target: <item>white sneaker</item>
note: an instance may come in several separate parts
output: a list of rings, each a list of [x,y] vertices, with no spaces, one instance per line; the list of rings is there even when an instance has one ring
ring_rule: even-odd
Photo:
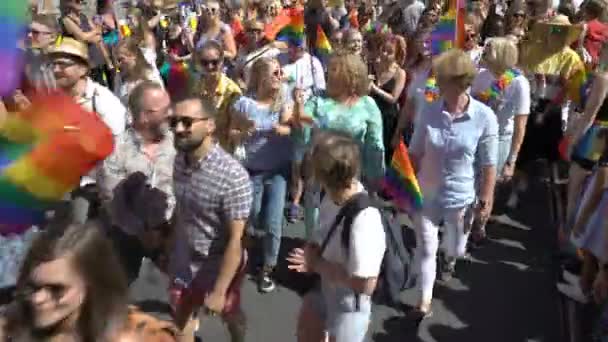
[[[566,283],[573,285],[578,285],[580,282],[580,276],[577,275],[568,271],[569,270],[564,270],[562,274],[563,275],[563,279],[567,282]]]
[[[580,303],[585,304],[589,301],[589,300],[586,295],[582,292],[582,290],[579,285],[574,285],[562,283],[558,283],[557,285],[557,289],[564,295]]]

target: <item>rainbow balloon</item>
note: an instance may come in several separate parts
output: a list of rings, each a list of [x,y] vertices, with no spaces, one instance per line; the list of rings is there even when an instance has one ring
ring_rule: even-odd
[[[5,96],[11,94],[15,89],[19,83],[23,68],[23,59],[18,48],[18,43],[24,36],[27,22],[26,18],[27,6],[26,8],[27,1],[19,0],[0,0],[0,34],[2,38],[0,40],[0,68],[2,71],[0,74],[0,96]]]
[[[423,204],[423,196],[416,177],[415,172],[411,163],[405,143],[401,140],[393,154],[391,164],[387,169],[383,183],[383,187],[391,197],[391,200],[401,209],[410,213],[421,209]]]
[[[32,105],[27,111],[9,116],[0,130],[0,228],[4,225],[27,225],[43,222],[45,211],[50,209],[70,191],[78,186],[81,178],[112,152],[114,144],[111,131],[96,114],[85,111],[67,95],[57,93],[32,99]]]

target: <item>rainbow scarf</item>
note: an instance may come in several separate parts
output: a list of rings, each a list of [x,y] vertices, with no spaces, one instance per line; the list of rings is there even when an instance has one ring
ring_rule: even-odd
[[[23,58],[20,58],[18,46],[18,41],[24,36],[27,23],[26,15],[27,11],[26,6],[27,2],[22,0],[0,0],[0,31],[2,34],[2,43],[0,49],[0,69],[2,69],[2,73],[0,73],[0,96],[5,96],[11,94],[18,85],[21,77],[23,66]]]
[[[433,75],[426,79],[424,94],[426,102],[433,102],[439,98],[440,94],[439,89],[437,85],[436,79]]]
[[[293,45],[302,46],[304,42],[304,16],[303,11],[298,10],[294,10],[289,12],[289,21],[278,33],[275,40],[287,42]]]
[[[45,211],[50,209],[70,191],[78,186],[81,177],[89,172],[112,152],[114,145],[112,133],[96,114],[85,111],[67,95],[55,93],[34,99],[31,106],[27,111],[9,116],[0,130],[0,225],[28,225],[41,223],[44,219]]]
[[[383,187],[391,197],[393,202],[401,209],[407,212],[413,212],[421,209],[423,204],[423,196],[416,177],[415,172],[411,163],[405,143],[401,140],[393,154],[390,166],[387,170],[383,183]]]
[[[315,46],[315,50],[316,54],[321,56],[325,56],[329,55],[332,51],[332,48],[330,43],[328,39],[320,25],[317,25],[317,33]]]
[[[452,48],[463,48],[464,42],[465,0],[450,0],[447,12],[441,16],[430,36],[431,44],[431,51],[432,55],[438,55]]]
[[[515,78],[521,75],[520,71],[516,69],[508,69],[485,90],[479,93],[474,95],[474,97],[485,104],[490,106],[504,94],[504,92],[509,86]]]

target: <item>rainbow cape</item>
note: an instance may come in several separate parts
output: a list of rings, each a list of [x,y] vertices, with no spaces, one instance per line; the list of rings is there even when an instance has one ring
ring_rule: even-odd
[[[465,0],[449,0],[448,9],[446,13],[441,16],[430,36],[431,44],[431,52],[434,56],[453,48],[462,48],[464,44],[464,24],[466,11],[465,8]]]
[[[393,154],[391,164],[387,169],[385,177],[383,181],[383,187],[391,197],[393,202],[401,209],[407,212],[412,212],[421,209],[423,202],[423,196],[421,191],[412,165],[409,156],[405,143],[401,140]]]
[[[291,43],[290,44],[299,46],[303,45],[305,33],[304,32],[304,15],[303,11],[299,10],[292,10],[288,12],[289,19],[289,23],[282,28],[278,33],[275,40]]]
[[[26,16],[27,10],[26,6],[27,2],[22,0],[0,0],[0,30],[2,37],[0,47],[0,69],[2,69],[2,73],[0,73],[0,96],[5,96],[11,94],[20,82],[20,77],[22,73],[23,63],[23,58],[20,58],[20,54],[18,48],[18,41],[24,36],[27,23]]]
[[[41,223],[44,219],[45,211],[50,209],[70,191],[78,186],[81,177],[89,172],[112,152],[114,145],[112,132],[96,114],[85,111],[68,96],[59,93],[33,98],[31,107],[25,112],[10,115],[0,129],[0,230],[5,225],[29,225]]]
[[[315,46],[315,51],[317,55],[328,55],[332,52],[332,48],[330,43],[321,26],[317,24],[317,32]]]

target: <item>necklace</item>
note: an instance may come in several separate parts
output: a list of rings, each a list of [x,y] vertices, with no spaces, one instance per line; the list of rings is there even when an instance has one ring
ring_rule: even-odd
[[[438,99],[440,95],[439,90],[437,86],[436,79],[433,75],[426,79],[424,95],[427,102],[432,102]]]
[[[475,95],[475,97],[480,101],[487,105],[491,104],[499,98],[503,93],[506,88],[511,84],[513,80],[521,74],[521,72],[515,69],[508,69],[485,90]]]

